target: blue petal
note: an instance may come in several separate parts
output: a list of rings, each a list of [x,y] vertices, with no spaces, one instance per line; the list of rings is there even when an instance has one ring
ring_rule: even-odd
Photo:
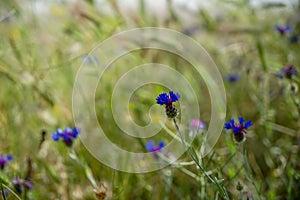
[[[285,31],[291,32],[292,30],[291,26],[287,25],[284,27]]]
[[[228,74],[226,77],[226,78],[228,82],[232,82],[232,83],[237,81],[240,80],[241,76],[240,74],[236,73],[231,73],[233,74]]]
[[[72,133],[72,129],[70,127],[66,127],[64,131],[64,133]]]
[[[65,140],[69,140],[72,136],[68,134],[63,134],[61,137]]]
[[[245,120],[243,117],[239,117],[239,123],[242,124],[246,121]]]
[[[232,129],[234,126],[234,120],[232,119],[230,119],[229,122],[227,122],[224,126],[224,128],[228,129]]]
[[[57,128],[56,134],[60,136],[61,135],[63,134],[63,130],[59,128],[58,130]]]
[[[164,104],[168,104],[169,102],[168,103],[169,99],[169,96],[165,93],[163,93],[159,95],[156,99],[157,104],[164,105]]]
[[[77,138],[77,136],[78,136],[80,132],[78,128],[74,127],[73,130],[73,138]]]
[[[166,144],[162,141],[159,141],[158,148],[159,146],[159,150],[161,150],[165,145]]]
[[[6,160],[8,161],[12,161],[13,160],[13,156],[9,155],[6,155]]]
[[[231,129],[232,127],[230,123],[230,122],[226,123],[225,122],[224,128],[227,129]]]
[[[60,137],[59,134],[55,133],[52,134],[52,138],[54,141],[58,141]]]
[[[235,133],[236,135],[236,133],[240,133],[241,131],[242,130],[238,127],[233,127],[232,129],[234,134]]]
[[[24,186],[28,189],[29,189],[33,188],[33,184],[29,181],[28,180],[24,180],[23,183]]]
[[[180,96],[177,92],[176,94],[172,91],[170,91],[169,93],[170,99],[171,97],[172,102],[175,102],[179,100],[180,98]]]
[[[249,120],[249,122],[248,120],[244,126],[245,129],[248,129],[249,128],[253,125],[251,120]]]
[[[152,152],[154,150],[155,146],[154,147],[154,142],[155,141],[151,140],[147,143],[146,142],[146,147],[147,151]]]
[[[229,123],[230,123],[232,127],[234,127],[234,123],[235,123],[233,119],[230,119]]]

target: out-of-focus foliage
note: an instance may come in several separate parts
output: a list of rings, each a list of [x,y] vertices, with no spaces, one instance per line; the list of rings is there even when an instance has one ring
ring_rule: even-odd
[[[53,142],[50,135],[58,129],[67,126],[73,127],[72,110],[72,88],[77,71],[88,53],[100,42],[121,31],[136,27],[155,26],[170,28],[187,34],[204,46],[217,65],[224,79],[227,97],[227,119],[243,116],[253,121],[254,126],[247,132],[247,139],[242,146],[234,143],[232,135],[223,133],[211,154],[203,159],[204,168],[225,181],[224,185],[231,199],[243,198],[252,196],[256,199],[295,199],[300,198],[299,130],[300,126],[299,74],[290,79],[286,77],[281,78],[277,75],[284,66],[293,65],[299,73],[300,68],[300,7],[270,4],[254,8],[245,1],[214,1],[214,9],[201,7],[189,10],[184,6],[173,6],[173,1],[169,0],[162,17],[151,14],[143,0],[137,1],[138,8],[135,12],[116,1],[48,1],[44,3],[37,1],[7,1],[0,1],[0,134],[0,153],[13,154],[14,160],[7,165],[0,175],[1,182],[6,186],[13,189],[11,180],[16,177],[24,179],[29,175],[34,187],[19,196],[25,199],[95,199],[103,194],[109,199],[212,199],[217,196],[216,191],[195,166],[187,166],[186,169],[199,176],[197,180],[183,169],[168,167],[160,171],[144,174],[130,174],[116,171],[100,163],[90,155],[78,139],[71,149],[62,144]],[[115,63],[116,67],[107,72],[101,83],[104,90],[97,90],[95,99],[98,119],[107,133],[110,140],[125,149],[130,145],[140,151],[146,151],[142,142],[125,136],[120,140],[120,131],[114,120],[109,107],[114,85],[123,73],[138,64],[154,62],[173,66],[181,73],[185,75],[198,90],[199,105],[201,109],[201,120],[209,125],[210,111],[209,93],[202,78],[193,76],[193,70],[185,60],[169,53],[146,49],[133,52],[126,58],[122,58]],[[155,96],[165,88],[154,84],[141,87],[133,94],[130,113],[137,124],[145,125],[149,123],[148,110],[155,102]],[[276,31],[275,24],[291,26],[292,32],[282,35]],[[168,135],[163,132],[153,139],[169,141]],[[239,74],[237,81],[226,81],[229,74]],[[239,182],[243,187],[241,194],[236,188]],[[181,161],[189,161],[188,156],[183,156]],[[10,193],[7,198],[14,199],[14,194]],[[171,123],[167,122],[167,126],[172,129]],[[95,185],[100,187],[94,192]]]

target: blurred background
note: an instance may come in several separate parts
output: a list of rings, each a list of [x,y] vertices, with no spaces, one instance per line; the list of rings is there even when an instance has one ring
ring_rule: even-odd
[[[13,155],[13,160],[1,173],[1,181],[14,190],[13,178],[20,177],[24,179],[29,175],[34,187],[18,196],[22,199],[218,199],[222,199],[213,187],[193,164],[183,167],[170,166],[162,170],[145,174],[133,174],[116,171],[100,163],[92,157],[78,139],[70,149],[63,143],[55,143],[50,136],[56,129],[74,125],[72,114],[72,90],[77,71],[83,62],[88,63],[92,60],[101,63],[101,58],[90,58],[89,52],[102,41],[117,33],[137,27],[161,27],[173,29],[191,37],[201,44],[208,52],[218,67],[225,85],[227,98],[227,119],[242,116],[248,120],[252,120],[254,125],[247,133],[247,140],[243,143],[246,155],[233,140],[232,135],[224,131],[213,151],[202,161],[207,171],[221,179],[231,199],[300,199],[300,167],[299,163],[300,127],[300,104],[298,90],[299,79],[297,75],[287,78],[282,70],[285,66],[293,66],[298,72],[300,64],[300,1],[294,0],[271,1],[247,0],[204,1],[162,0],[158,1],[142,0],[97,0],[73,0],[65,1],[43,0],[37,1],[0,0],[0,153]],[[96,92],[95,100],[98,119],[110,140],[124,149],[140,152],[146,152],[144,144],[148,141],[127,137],[120,139],[121,130],[115,123],[109,107],[114,84],[130,68],[139,64],[152,62],[165,64],[173,67],[186,77],[197,90],[198,103],[201,110],[201,120],[208,126],[210,121],[211,111],[208,90],[202,78],[193,76],[194,72],[187,61],[167,52],[145,49],[131,53],[130,57],[121,59],[115,63],[116,67],[107,72]],[[130,101],[130,115],[138,125],[147,125],[150,121],[148,113],[158,93],[167,89],[159,85],[150,84],[136,90]],[[160,140],[167,142],[172,139],[164,129],[152,138],[156,143]],[[168,120],[165,125],[171,131],[176,131]],[[184,155],[179,159],[183,162],[189,161],[188,156]],[[244,186],[242,191],[235,189],[239,182]],[[10,192],[6,199],[17,199]],[[188,130],[189,124],[182,124],[183,129]],[[154,122],[159,123],[160,117],[156,116]],[[198,148],[200,143],[196,140],[194,145]],[[245,156],[249,162],[245,163]]]

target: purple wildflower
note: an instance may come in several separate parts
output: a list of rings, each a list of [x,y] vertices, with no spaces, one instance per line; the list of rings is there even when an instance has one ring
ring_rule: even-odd
[[[72,146],[74,139],[76,139],[80,132],[78,128],[75,127],[72,129],[68,127],[67,127],[63,130],[58,128],[56,132],[52,134],[52,139],[55,141],[59,141],[60,139],[61,138],[66,145],[70,147],[71,146]]]
[[[171,92],[170,90],[169,95],[167,93],[163,93],[159,94],[160,95],[156,98],[157,104],[169,106],[171,106],[173,102],[175,102],[179,100],[180,99],[180,95],[177,93],[175,94],[172,90]]]
[[[276,23],[275,28],[277,31],[278,33],[279,31],[280,35],[286,35],[284,34],[288,33],[292,31],[292,28],[288,25],[282,25],[282,26],[277,24]]]
[[[15,178],[11,180],[12,184],[13,185],[15,190],[18,194],[22,194],[23,190],[23,188],[27,189],[31,189],[33,187],[33,183],[32,185],[31,181],[27,180],[24,180],[18,177]]]
[[[151,140],[147,143],[146,142],[146,146],[145,146],[147,151],[154,153],[160,152],[165,145],[166,144],[162,141],[159,141],[158,146],[155,146],[154,142],[155,141]]]
[[[238,81],[239,79],[240,81],[241,75],[238,73],[231,73],[227,75],[226,78],[227,81],[233,83]]]
[[[166,115],[170,118],[174,118],[178,115],[178,111],[177,108],[171,103],[178,101],[180,98],[180,96],[177,92],[176,94],[172,91],[170,91],[169,94],[165,93],[160,93],[156,99],[156,103],[160,105],[165,105],[166,111]]]
[[[297,71],[293,65],[289,65],[281,69],[281,72],[286,78],[291,79],[294,74],[296,76],[297,75]]]
[[[192,119],[190,123],[190,129],[195,130],[204,129],[206,128],[206,124],[199,119]]]
[[[11,155],[3,154],[0,156],[0,169],[3,170],[8,162],[10,162],[14,159],[13,158]]]
[[[224,128],[228,130],[232,130],[234,137],[237,142],[243,142],[245,139],[245,134],[247,133],[247,129],[248,129],[253,125],[251,120],[250,120],[246,122],[245,123],[245,119],[243,117],[239,117],[239,121],[237,122],[236,122],[232,119],[229,120],[229,122],[225,123]]]

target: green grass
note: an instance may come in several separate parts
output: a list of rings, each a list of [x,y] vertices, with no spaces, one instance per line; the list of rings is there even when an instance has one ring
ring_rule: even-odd
[[[13,155],[14,159],[0,174],[3,190],[7,187],[14,191],[10,180],[17,176],[24,178],[28,175],[28,158],[32,159],[32,170],[31,177],[34,187],[20,195],[20,199],[97,199],[94,190],[101,188],[109,199],[222,199],[216,184],[211,183],[205,174],[194,164],[183,166],[172,164],[161,170],[143,174],[134,174],[117,171],[98,162],[78,139],[70,150],[61,142],[52,142],[51,135],[56,129],[74,125],[72,110],[72,93],[76,74],[82,62],[83,56],[89,53],[98,44],[116,33],[136,27],[157,26],[182,31],[188,27],[178,11],[169,6],[169,17],[164,21],[148,14],[147,9],[141,4],[139,12],[127,14],[125,19],[114,0],[102,3],[112,9],[111,15],[98,9],[90,1],[84,1],[79,4],[50,3],[50,13],[41,16],[24,7],[16,1],[3,1],[0,5],[0,14],[4,16],[11,11],[15,14],[6,20],[0,22],[0,154],[4,153]],[[300,43],[290,44],[285,36],[280,36],[274,29],[274,24],[290,24],[300,36],[299,8],[278,7],[253,9],[243,1],[219,2],[215,4],[222,12],[219,17],[204,9],[190,15],[198,29],[191,37],[200,43],[212,57],[224,78],[228,73],[237,72],[241,74],[241,79],[235,83],[229,83],[224,79],[227,98],[227,120],[241,116],[252,120],[254,125],[248,132],[246,141],[241,145],[234,142],[231,134],[226,134],[224,130],[212,152],[198,162],[208,175],[223,181],[218,184],[225,188],[230,199],[238,199],[242,196],[253,195],[254,199],[296,199],[300,197],[299,125],[300,121],[299,94],[290,90],[291,84],[299,84],[299,77],[280,79],[274,75],[283,67],[291,63],[299,72],[300,60]],[[158,63],[172,66],[188,79],[196,93],[201,111],[201,120],[208,125],[210,120],[211,104],[208,90],[202,77],[197,75],[190,63],[174,54],[158,50],[142,49],[118,59],[100,81],[95,94],[96,112],[99,123],[111,141],[123,149],[138,152],[146,152],[144,145],[148,139],[138,139],[126,136],[116,124],[109,106],[114,86],[124,73],[138,65],[146,63]],[[149,84],[137,89],[130,100],[130,115],[136,124],[147,125],[151,120],[148,114],[154,104],[157,94],[167,89],[157,84]],[[171,141],[172,137],[164,129],[150,139]],[[164,116],[160,116],[158,110],[153,116],[153,122],[158,124]],[[191,162],[187,153],[180,157],[178,163]],[[172,132],[177,133],[170,119],[165,125]],[[46,139],[39,149],[43,129],[47,131]],[[197,149],[203,137],[199,135],[193,145]],[[239,182],[243,187],[241,194],[236,188]],[[12,192],[5,198],[16,199]],[[187,124],[181,124],[182,128],[187,129]]]

